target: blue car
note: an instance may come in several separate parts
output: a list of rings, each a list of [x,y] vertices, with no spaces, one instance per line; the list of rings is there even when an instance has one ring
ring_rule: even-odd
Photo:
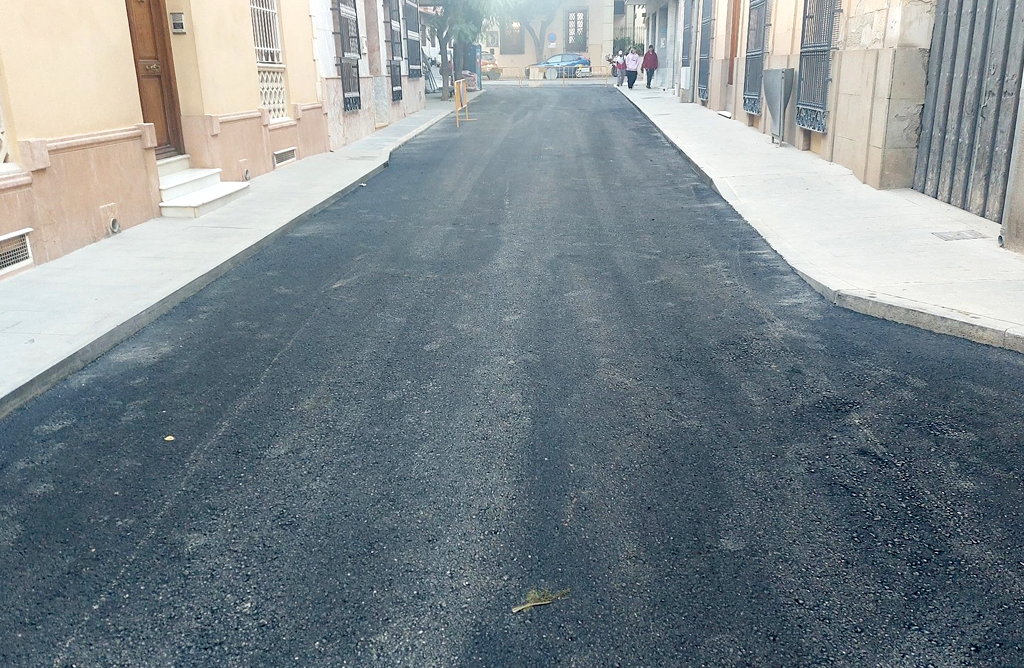
[[[552,56],[543,62],[528,66],[525,71],[525,77],[530,78],[530,68],[537,68],[545,78],[552,79],[563,77],[589,76],[591,72],[591,61],[586,57],[579,54],[569,53],[563,53]]]

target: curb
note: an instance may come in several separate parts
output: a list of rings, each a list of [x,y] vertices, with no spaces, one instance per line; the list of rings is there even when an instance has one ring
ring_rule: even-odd
[[[300,223],[322,211],[386,169],[394,151],[451,115],[449,110],[388,145],[380,162],[349,184],[302,213],[289,220],[251,245],[227,259],[95,339],[40,373],[16,389],[0,398],[0,420],[47,391],[66,378],[91,363],[122,341],[130,337],[246,260],[288,232]]]
[[[1014,323],[935,305],[883,294],[873,290],[855,289],[831,285],[825,277],[813,273],[800,262],[779,248],[761,226],[739,214],[790,267],[803,280],[813,289],[834,305],[869,316],[1024,354],[1024,326]],[[710,175],[629,96],[619,89],[620,94],[628,100],[659,132],[677,151],[703,182],[735,209],[734,205]]]

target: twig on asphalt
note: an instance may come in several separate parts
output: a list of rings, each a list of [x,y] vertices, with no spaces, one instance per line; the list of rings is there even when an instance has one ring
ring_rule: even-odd
[[[526,603],[513,608],[511,612],[516,613],[538,606],[550,604],[556,600],[567,597],[570,590],[568,589],[553,593],[548,589],[541,590],[543,591],[532,590],[527,594]]]

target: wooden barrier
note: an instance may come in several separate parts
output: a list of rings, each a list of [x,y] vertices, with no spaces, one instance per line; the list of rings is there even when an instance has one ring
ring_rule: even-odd
[[[454,82],[454,95],[456,127],[459,127],[461,111],[465,110],[465,116],[464,121],[472,121],[477,119],[470,118],[468,108],[468,98],[467,83],[465,79],[459,79]]]

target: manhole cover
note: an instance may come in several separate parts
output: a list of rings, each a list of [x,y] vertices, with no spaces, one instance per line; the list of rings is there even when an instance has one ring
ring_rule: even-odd
[[[974,230],[960,230],[962,231],[942,232],[933,232],[934,235],[946,241],[965,240],[988,238],[987,236]]]

